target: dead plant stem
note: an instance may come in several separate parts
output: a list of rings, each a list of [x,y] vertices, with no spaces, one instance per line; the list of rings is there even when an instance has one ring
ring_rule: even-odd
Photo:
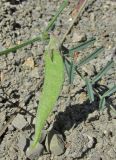
[[[66,32],[63,37],[60,44],[61,44],[61,47],[64,41],[65,41],[66,37],[71,30],[76,21],[78,22],[79,20],[79,18],[83,12],[85,8],[86,7],[89,0],[85,0],[85,2],[83,2],[82,6],[80,8],[77,12],[77,14],[71,24]]]

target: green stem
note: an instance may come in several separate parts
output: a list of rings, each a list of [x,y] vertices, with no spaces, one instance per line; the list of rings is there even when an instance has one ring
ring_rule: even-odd
[[[52,27],[54,23],[55,22],[59,15],[67,5],[68,4],[68,0],[64,0],[60,7],[59,8],[55,15],[48,24],[47,28],[40,34],[41,35],[37,37],[22,43],[23,44],[20,44],[5,50],[0,52],[0,56],[5,55],[3,54],[7,54],[11,52],[16,51],[16,50],[26,46],[33,43],[37,41],[47,40],[48,38],[48,32]]]
[[[5,55],[3,54],[8,54],[10,52],[16,51],[16,50],[26,46],[33,43],[37,41],[41,41],[42,38],[39,36],[35,38],[34,38],[23,43],[10,48],[2,51],[0,52],[0,56]]]
[[[58,10],[55,15],[48,24],[48,25],[44,32],[48,32],[52,27],[54,23],[60,14],[68,4],[68,0],[64,0],[64,1]]]

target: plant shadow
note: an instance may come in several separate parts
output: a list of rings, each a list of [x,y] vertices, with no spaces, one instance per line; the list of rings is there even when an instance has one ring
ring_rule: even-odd
[[[28,1],[26,0],[18,0],[20,1],[14,0],[8,0],[6,1],[10,2],[10,4],[14,5],[18,5],[25,1]]]
[[[65,140],[66,140],[66,136],[65,135],[66,131],[72,132],[72,128],[73,130],[77,127],[83,122],[88,122],[89,117],[88,119],[89,114],[94,113],[92,112],[98,111],[98,116],[100,116],[99,105],[99,99],[96,95],[95,100],[95,101],[91,103],[89,102],[91,101],[87,100],[81,104],[70,105],[66,107],[65,111],[60,112],[56,115],[54,124],[53,125],[52,129],[57,131],[63,135],[64,139]],[[111,115],[110,108],[111,110],[110,106],[106,105],[107,109],[108,119],[111,119],[112,116]],[[113,105],[112,100],[111,98],[107,98],[109,99],[105,99],[113,106],[114,110],[116,108]],[[97,116],[93,117],[92,117],[90,121],[95,121],[99,119],[99,117],[95,117]],[[84,155],[92,148],[88,148],[85,152],[83,152],[82,156],[80,158],[84,157]],[[93,136],[94,140],[94,143],[92,147],[93,148],[94,148],[97,142],[97,141]],[[107,87],[103,87],[105,91],[106,89],[107,91]],[[76,93],[79,94],[80,92],[80,91]],[[52,140],[52,137],[51,138]]]
[[[76,127],[81,123],[86,121],[88,117],[89,114],[95,112],[93,111],[97,111],[100,112],[99,107],[99,102],[100,100],[98,96],[96,95],[95,94],[95,98],[94,102],[90,103],[89,99],[85,101],[81,104],[70,105],[66,107],[65,111],[63,112],[59,112],[57,116],[56,114],[55,121],[53,127],[53,128],[57,130],[63,134],[66,130],[68,131],[73,127],[75,126]],[[111,118],[110,109],[111,111],[110,104],[114,109],[115,110],[116,108],[113,103],[113,98],[109,97],[107,97],[106,100],[106,107],[108,112],[107,113],[109,118]],[[107,86],[103,85],[101,86],[95,86],[95,88],[97,88],[100,94],[103,95],[109,88]],[[76,96],[76,94],[79,94],[86,89],[82,89],[78,91],[73,95]]]
[[[53,127],[54,129],[58,131],[64,135],[64,133],[67,129],[68,132],[72,127],[76,128],[80,123],[85,122],[88,116],[88,115],[96,110],[98,110],[98,103],[95,103],[97,102],[90,103],[89,100],[86,101],[82,104],[76,104],[71,106],[71,105],[66,107],[66,110],[63,112],[59,112],[57,116],[55,117],[55,121]]]

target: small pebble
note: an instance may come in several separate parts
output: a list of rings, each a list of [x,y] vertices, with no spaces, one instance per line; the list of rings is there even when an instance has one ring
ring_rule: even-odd
[[[26,67],[34,68],[34,62],[33,57],[31,57],[27,58],[28,59],[24,62],[23,66],[28,66]]]
[[[19,149],[24,151],[26,144],[26,137],[25,136],[21,134],[18,139],[18,145]]]
[[[85,33],[81,33],[77,32],[79,33],[75,32],[73,34],[72,40],[73,38],[73,42],[82,42],[86,41],[87,38]]]
[[[19,114],[17,114],[17,115],[12,122],[12,125],[16,128],[20,130],[24,128],[27,124],[27,122],[24,117],[23,115]]]
[[[116,159],[116,153],[114,149],[112,148],[110,148],[109,152],[108,150],[108,154],[112,159]]]
[[[89,122],[93,121],[98,120],[99,116],[99,115],[98,111],[94,111],[94,112],[89,114],[87,120],[87,122]]]
[[[42,144],[38,143],[36,147],[34,148],[36,149],[29,150],[29,147],[26,152],[26,156],[31,160],[38,158],[42,153],[44,150],[44,146]]]
[[[48,151],[49,153],[49,150],[52,154],[57,156],[63,154],[65,150],[65,147],[62,135],[57,132],[58,131],[52,130],[48,133],[45,144]]]
[[[31,77],[38,78],[40,78],[39,71],[37,67],[35,67],[31,72],[31,74],[30,72]]]

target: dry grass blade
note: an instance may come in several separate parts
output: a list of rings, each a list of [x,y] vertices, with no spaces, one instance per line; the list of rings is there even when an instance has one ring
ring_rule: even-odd
[[[66,37],[72,28],[74,24],[77,20],[77,18],[81,17],[80,16],[83,12],[86,6],[89,1],[90,0],[79,0],[79,3],[76,5],[79,6],[77,12],[77,13],[74,19],[69,27],[67,31],[64,35],[60,43],[61,43],[61,47],[64,41],[65,41]],[[80,19],[78,19],[78,20],[79,20]]]

